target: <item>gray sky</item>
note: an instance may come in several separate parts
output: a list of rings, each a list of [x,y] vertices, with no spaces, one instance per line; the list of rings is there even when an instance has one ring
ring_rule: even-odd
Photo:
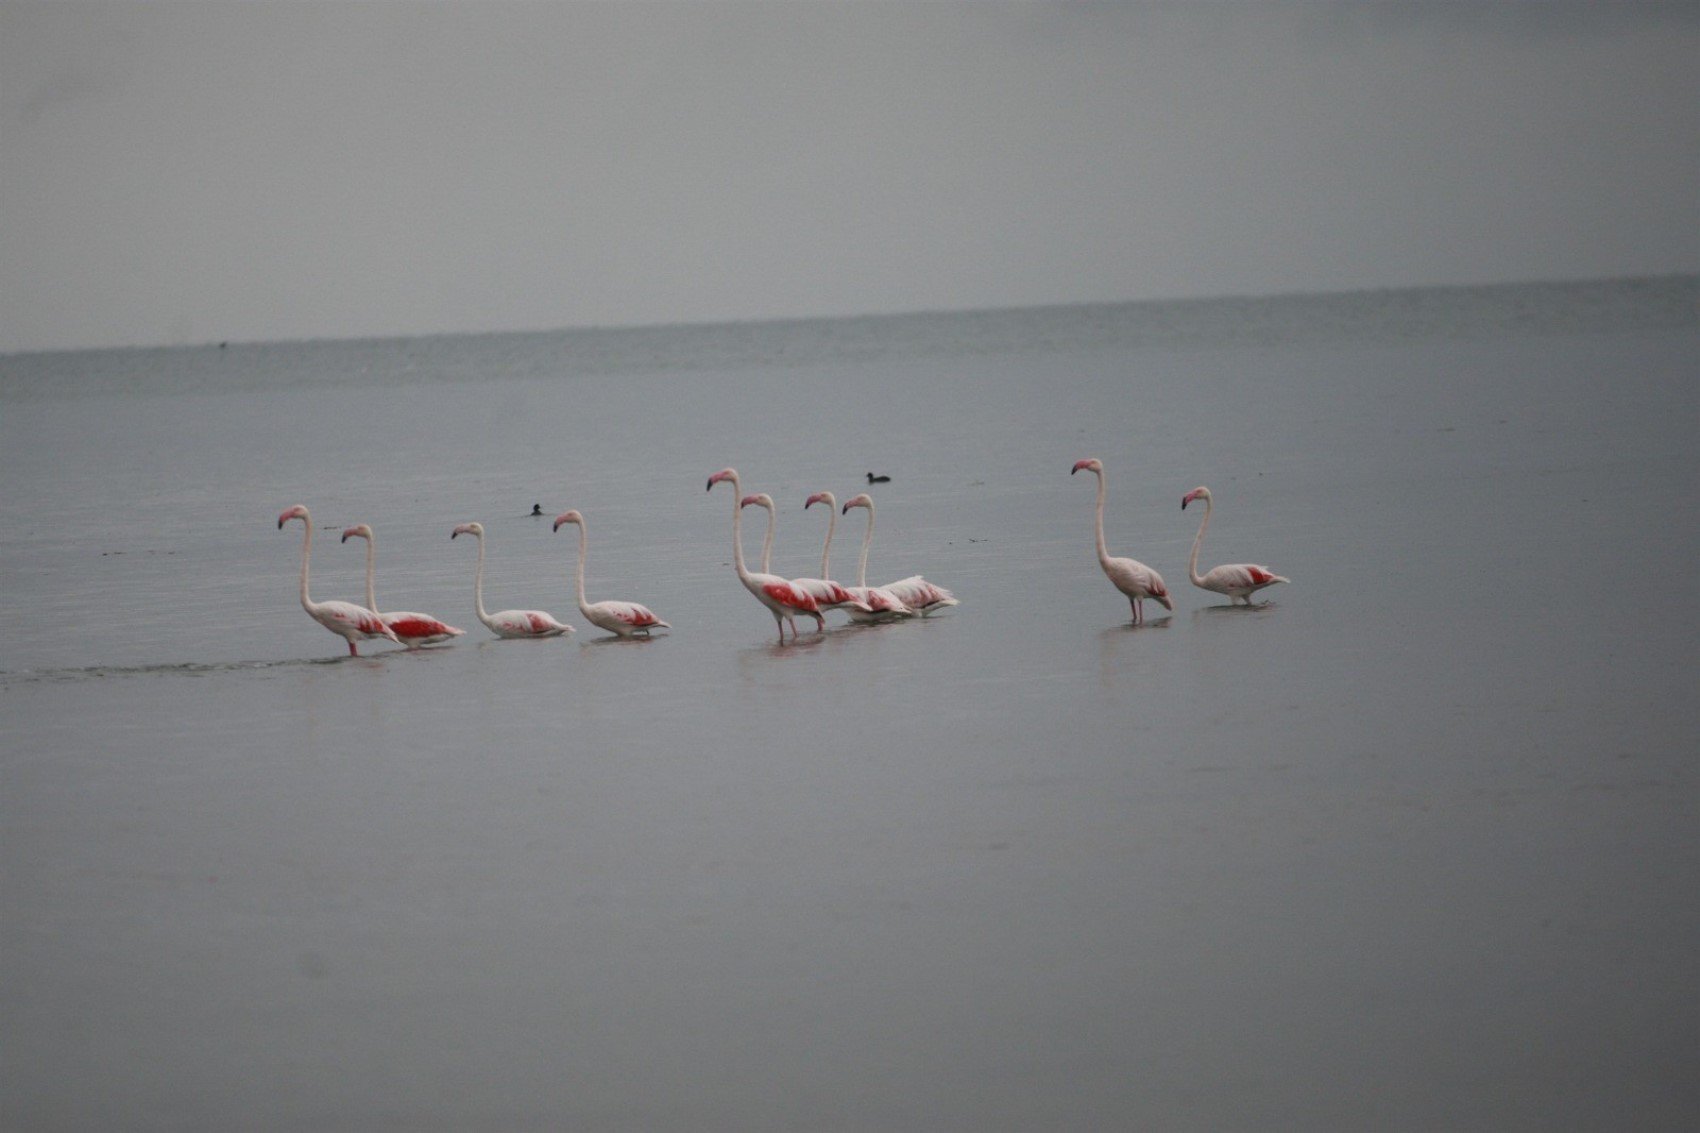
[[[33,3],[0,0],[0,350],[547,328],[1700,271],[1700,3],[1394,0],[1063,4],[935,3]]]

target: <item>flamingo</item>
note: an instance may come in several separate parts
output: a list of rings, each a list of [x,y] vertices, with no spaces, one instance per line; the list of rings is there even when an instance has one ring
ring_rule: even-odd
[[[346,543],[351,536],[366,540],[366,604],[395,634],[400,642],[410,649],[451,640],[455,637],[463,635],[465,631],[448,625],[428,615],[414,612],[398,611],[385,615],[380,612],[375,602],[374,579],[375,537],[369,525],[363,523],[346,529],[342,534],[341,542]]]
[[[1101,567],[1114,586],[1129,598],[1135,624],[1143,623],[1143,599],[1150,597],[1169,610],[1174,609],[1165,584],[1158,572],[1134,559],[1108,556],[1103,526],[1106,486],[1102,463],[1097,457],[1077,461],[1070,475],[1087,469],[1097,475],[1096,548]]]
[[[309,563],[313,528],[308,507],[298,504],[284,511],[278,518],[279,531],[289,519],[299,519],[305,524],[300,579],[300,601],[307,613],[327,629],[345,639],[351,656],[359,656],[356,645],[356,639],[385,638],[399,643],[398,637],[373,610],[345,601],[314,602],[309,595]]]
[[[919,574],[884,585],[883,589],[893,595],[913,612],[925,616],[934,610],[961,604],[949,591],[927,581]],[[861,493],[844,504],[841,510],[844,515],[853,507],[862,507],[868,510],[868,521],[862,548],[858,585],[865,585],[866,564],[874,526],[874,504],[868,493]]]
[[[812,595],[783,578],[766,572],[752,573],[746,569],[741,543],[741,513],[744,499],[738,474],[733,468],[726,468],[710,476],[706,485],[709,491],[717,482],[728,481],[732,484],[734,505],[733,522],[734,562],[736,572],[740,580],[756,599],[769,609],[775,618],[783,644],[785,621],[790,620],[794,641],[798,635],[794,618],[798,612],[815,617],[818,623],[825,624],[819,615],[819,607]]]
[[[872,613],[872,607],[836,582],[822,578],[797,578],[788,580],[795,586],[809,593],[822,611],[843,608],[853,612]],[[774,540],[776,509],[772,497],[765,493],[743,497],[739,507],[762,506],[768,511],[768,519],[764,538],[761,565],[762,572],[770,571],[771,552]]]
[[[1187,493],[1182,500],[1182,509],[1196,499],[1203,498],[1206,509],[1193,544],[1188,566],[1189,577],[1194,586],[1230,596],[1231,601],[1251,605],[1249,596],[1258,590],[1274,584],[1290,582],[1287,578],[1274,574],[1265,566],[1250,564],[1228,564],[1216,566],[1201,577],[1197,571],[1198,552],[1213,510],[1213,500],[1208,487],[1200,486]]]
[[[672,628],[644,605],[608,599],[591,605],[586,601],[584,581],[587,540],[587,531],[584,517],[575,509],[563,513],[554,519],[553,530],[557,532],[563,524],[575,524],[579,530],[578,560],[575,580],[578,606],[587,621],[622,638],[629,638],[641,632],[646,638],[654,628]]]
[[[915,614],[897,596],[882,588],[860,584],[855,587],[843,587],[851,596],[867,606],[866,610],[851,608],[851,619],[860,622],[891,620],[911,616]],[[809,496],[805,504],[805,510],[818,502],[825,503],[829,521],[823,548],[821,572],[823,578],[829,577],[829,555],[838,511],[836,498],[831,491],[822,491]],[[865,557],[862,565],[865,577]]]
[[[500,638],[541,638],[554,637],[573,632],[572,627],[561,623],[548,613],[537,610],[506,610],[491,614],[487,613],[482,602],[482,578],[484,563],[484,529],[481,523],[473,522],[455,527],[451,534],[451,540],[463,533],[473,535],[478,540],[478,553],[475,574],[475,606],[478,619]]]

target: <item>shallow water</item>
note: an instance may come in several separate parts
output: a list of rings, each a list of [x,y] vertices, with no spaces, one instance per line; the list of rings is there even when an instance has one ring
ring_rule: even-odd
[[[1672,583],[1696,557],[1697,286],[1671,281],[706,328],[0,358],[0,699],[8,721],[0,796],[0,1116],[11,1127],[542,1128],[1428,1128],[1683,1127],[1699,1120],[1700,855],[1695,840],[1693,633]],[[730,571],[730,489],[703,481],[728,463],[779,502],[777,571],[815,574],[826,518],[802,500],[822,488],[846,499],[883,471],[870,581],[923,572],[964,603],[922,623],[832,630],[785,646]],[[314,508],[314,595],[359,599],[363,556],[336,533],[363,520],[378,532],[378,602],[434,613],[469,630],[453,647],[411,654],[372,642],[355,661],[296,604],[301,526],[274,523],[296,501]],[[572,608],[573,535],[526,516],[534,502],[588,516],[590,596],[644,601],[676,628],[650,642],[607,641]],[[1092,558],[1093,483],[1068,471],[1084,455],[1106,462],[1108,544],[1165,574],[1177,606],[1138,628]],[[1260,561],[1293,579],[1258,610],[1229,610],[1185,581],[1196,518],[1178,499],[1201,482],[1217,497],[1200,562]],[[487,606],[541,606],[579,627],[566,641],[496,642],[471,614],[473,548],[447,534],[471,518],[488,527]],[[853,575],[863,520],[839,519],[832,573]]]

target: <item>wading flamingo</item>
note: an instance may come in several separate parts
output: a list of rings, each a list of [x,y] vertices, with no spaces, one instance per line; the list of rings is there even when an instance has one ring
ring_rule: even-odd
[[[557,532],[563,524],[575,524],[579,530],[577,567],[575,579],[577,602],[582,615],[590,622],[623,638],[628,638],[640,633],[647,637],[654,628],[672,628],[644,605],[614,600],[606,600],[591,604],[586,601],[584,580],[587,542],[587,532],[584,517],[575,509],[563,513],[555,518],[552,529]]]
[[[708,478],[707,489],[711,490],[716,483],[728,481],[733,485],[733,519],[734,565],[739,579],[757,600],[770,610],[778,626],[780,642],[784,642],[784,625],[788,619],[791,623],[794,641],[798,635],[794,618],[799,613],[810,615],[823,625],[818,605],[811,595],[782,578],[765,572],[751,573],[746,569],[741,543],[741,518],[743,497],[739,478],[735,469],[725,468]]]
[[[842,608],[854,612],[871,613],[872,609],[867,603],[852,594],[843,586],[826,578],[790,578],[791,584],[809,593],[822,611]],[[768,517],[764,538],[760,569],[765,573],[770,571],[771,553],[774,540],[776,507],[771,497],[766,492],[743,497],[739,507],[758,506],[767,509]]]
[[[297,504],[284,511],[278,518],[278,529],[282,531],[285,521],[298,518],[305,524],[300,577],[300,601],[307,613],[327,629],[345,639],[351,656],[359,656],[356,645],[356,639],[386,638],[399,643],[399,639],[372,610],[349,602],[337,600],[316,603],[309,597],[309,563],[313,526],[307,506]]]
[[[1287,578],[1272,573],[1267,567],[1251,564],[1228,564],[1216,566],[1201,577],[1196,570],[1199,549],[1210,519],[1213,506],[1212,497],[1208,487],[1200,486],[1187,493],[1182,500],[1182,510],[1195,499],[1203,498],[1206,509],[1193,544],[1188,566],[1189,579],[1196,587],[1230,596],[1230,600],[1250,605],[1249,596],[1256,591],[1273,584],[1290,582]]]
[[[851,596],[868,607],[865,611],[851,606],[850,613],[852,620],[860,622],[886,621],[913,616],[915,612],[907,607],[897,596],[882,588],[860,585],[844,588]],[[829,522],[823,547],[821,573],[823,578],[829,578],[829,556],[838,510],[836,498],[831,491],[822,491],[809,496],[805,504],[805,510],[818,502],[825,504]],[[865,557],[863,567],[865,575]]]
[[[959,605],[959,601],[947,590],[927,581],[919,574],[894,582],[886,584],[881,588],[893,595],[913,612],[924,616],[937,609]],[[858,579],[858,585],[865,585],[866,565],[874,527],[874,504],[868,493],[861,493],[844,504],[841,510],[845,515],[852,507],[862,507],[868,510],[868,521],[862,548]]]
[[[363,523],[346,529],[342,534],[341,542],[346,543],[352,536],[366,540],[366,604],[393,632],[401,643],[410,649],[451,640],[455,637],[463,635],[465,631],[448,625],[426,614],[404,611],[382,614],[375,602],[374,578],[375,538],[369,525]]]
[[[504,638],[539,638],[554,637],[573,632],[572,627],[561,623],[548,613],[537,610],[506,610],[488,615],[482,601],[482,577],[484,565],[484,529],[481,523],[473,522],[454,527],[451,539],[463,534],[473,535],[478,541],[477,565],[475,571],[475,608],[479,620],[498,636]]]
[[[1101,461],[1095,457],[1077,461],[1070,475],[1087,469],[1097,475],[1096,536],[1096,550],[1101,567],[1114,586],[1129,598],[1135,624],[1143,623],[1143,600],[1148,597],[1158,602],[1166,609],[1172,610],[1173,606],[1165,584],[1159,573],[1135,559],[1108,556],[1104,532],[1104,513],[1106,490],[1105,478]]]

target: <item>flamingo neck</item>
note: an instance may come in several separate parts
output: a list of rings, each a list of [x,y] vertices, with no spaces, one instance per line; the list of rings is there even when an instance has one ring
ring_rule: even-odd
[[[1101,564],[1107,568],[1109,560],[1104,531],[1104,517],[1106,494],[1106,485],[1103,471],[1097,471],[1098,482],[1096,510],[1096,546],[1097,554]]]
[[[774,540],[776,521],[774,510],[768,507],[768,517],[764,537],[761,564],[761,573],[771,573],[771,556]]]
[[[829,566],[828,567],[830,548],[836,523],[836,506],[829,501],[828,506],[829,522],[822,553],[820,578],[825,579],[830,579]]]
[[[1210,497],[1205,497],[1205,512],[1194,540],[1192,547],[1188,565],[1189,580],[1195,585],[1203,587],[1203,579],[1197,570],[1197,563],[1199,550],[1211,516],[1213,506],[1213,502]]]
[[[475,570],[475,609],[480,621],[488,626],[492,625],[491,620],[486,612],[482,599],[482,581],[485,554],[483,535],[477,535],[478,549]]]
[[[731,481],[733,485],[732,501],[734,510],[733,519],[734,564],[736,573],[746,585],[750,585],[750,573],[747,569],[742,551],[741,536],[742,492],[739,480],[735,476]]]
[[[875,516],[873,506],[867,505],[868,519],[860,555],[858,578],[858,588],[866,588],[866,570],[874,527]]]
[[[575,582],[578,605],[582,612],[588,610],[585,589],[585,566],[587,550],[587,533],[583,522],[576,525],[579,531],[578,554]]]
[[[375,615],[379,613],[375,600],[374,577],[375,549],[375,540],[371,537],[366,538],[366,587],[365,591],[366,605]]]
[[[304,608],[310,612],[313,608],[313,604],[309,594],[309,565],[312,536],[312,526],[310,518],[303,516],[304,535],[301,562],[300,579],[300,600]]]

